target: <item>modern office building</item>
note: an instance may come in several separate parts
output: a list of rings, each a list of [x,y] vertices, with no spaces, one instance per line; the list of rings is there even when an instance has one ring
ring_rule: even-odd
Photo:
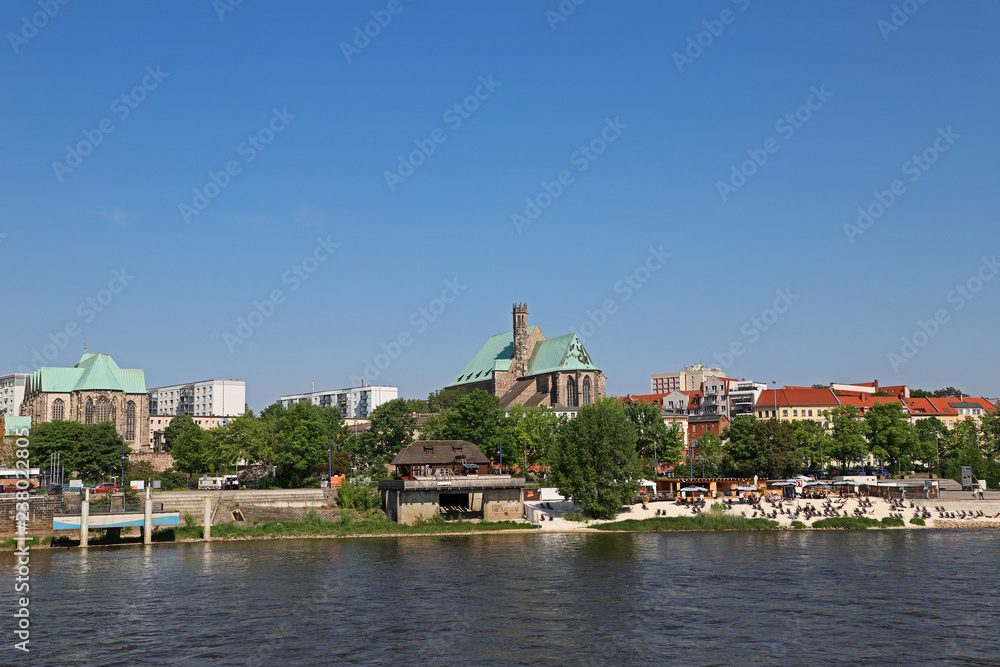
[[[314,392],[292,395],[281,396],[280,400],[282,407],[289,408],[299,402],[309,402],[322,408],[331,407],[336,407],[346,419],[368,419],[374,409],[385,403],[398,398],[398,387],[381,385],[364,385],[359,387]]]
[[[5,411],[6,415],[17,416],[20,414],[20,406],[23,401],[24,397],[27,374],[19,373],[0,376],[0,410]]]
[[[237,380],[213,379],[202,381],[148,389],[150,415],[174,416],[183,415],[202,417],[216,416],[221,417],[234,417],[244,413],[246,407],[245,382]]]

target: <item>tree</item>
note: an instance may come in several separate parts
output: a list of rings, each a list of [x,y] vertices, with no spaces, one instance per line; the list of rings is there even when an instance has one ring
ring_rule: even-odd
[[[477,445],[488,457],[493,456],[500,444],[503,413],[500,407],[500,398],[481,390],[476,390],[463,396],[453,406],[444,410],[437,419],[428,420],[425,424],[420,436],[421,440],[465,440]]]
[[[913,428],[899,403],[881,403],[873,406],[865,415],[865,419],[872,453],[880,460],[889,464],[890,470],[895,468],[897,474],[903,470],[912,471],[916,440]]]
[[[940,442],[947,429],[944,424],[937,417],[930,417],[917,420],[915,426],[916,442],[916,455],[925,465],[928,470],[933,469],[939,475]]]
[[[821,469],[826,463],[830,456],[831,448],[831,438],[821,423],[810,420],[793,421],[791,427],[795,435],[800,458],[806,463],[809,469]]]
[[[660,405],[643,402],[634,402],[624,405],[625,414],[636,428],[638,434],[637,441],[637,449],[641,458],[652,458],[656,464],[661,457],[672,462],[678,458],[679,452],[668,451],[668,445],[674,444],[668,429],[662,418]]]
[[[217,433],[206,431],[195,425],[193,429],[186,429],[174,436],[173,443],[171,447],[171,454],[178,469],[191,474],[204,473],[212,473],[220,471],[224,466],[223,458],[219,447],[221,440]]]
[[[182,433],[194,429],[201,430],[201,427],[197,425],[191,417],[187,415],[179,415],[172,418],[164,431],[164,436],[163,451],[170,452],[175,439]]]
[[[428,401],[424,399],[404,399],[408,410],[412,413],[426,413],[430,412]]]
[[[584,506],[587,516],[595,518],[613,518],[622,505],[630,501],[637,492],[641,471],[636,447],[637,437],[636,429],[616,400],[606,398],[580,408],[575,419],[569,421],[561,429],[553,448],[551,469],[555,483],[561,494]]]
[[[760,448],[767,465],[767,475],[772,478],[779,477],[788,477],[794,474],[800,469],[801,461],[797,449],[797,442],[794,432],[787,422],[783,422],[776,420],[765,420],[757,423],[757,436],[760,442]]]
[[[384,464],[391,462],[401,449],[413,441],[413,434],[416,427],[416,419],[411,413],[404,399],[395,399],[379,406],[371,413],[371,427],[359,436],[355,444],[357,453],[365,467],[382,466],[384,471]]]
[[[439,413],[451,408],[468,394],[464,389],[458,387],[445,389],[430,393],[427,400],[428,411]]]
[[[554,443],[560,423],[559,418],[551,407],[545,406],[527,408],[522,405],[514,405],[507,409],[501,422],[502,446],[505,461],[516,465],[526,475],[525,467],[542,466],[548,464],[548,455]]]
[[[824,412],[824,416],[828,419],[832,427],[831,457],[841,462],[844,467],[848,467],[850,462],[862,460],[864,449],[867,444],[866,433],[866,426],[863,420],[859,418],[860,412],[857,407],[849,405],[843,405]]]
[[[757,418],[752,415],[737,415],[723,433],[723,439],[727,441],[724,447],[724,453],[722,465],[723,469],[739,477],[749,477],[756,475],[763,477],[767,477],[767,462],[758,437]]]
[[[274,462],[279,466],[284,477],[295,486],[300,486],[305,477],[318,473],[328,459],[328,438],[346,435],[342,417],[336,408],[322,408],[306,402],[300,402],[286,409],[277,403],[265,409],[261,416],[274,428],[275,441]]]
[[[59,453],[64,467],[68,471],[75,471],[86,482],[103,482],[121,468],[123,451],[126,455],[130,450],[110,422],[95,424],[84,424],[68,421],[55,421],[37,424],[32,428],[31,439],[31,453],[33,461],[47,461],[52,453]]]
[[[705,432],[695,444],[697,451],[697,459],[701,466],[702,477],[707,475],[714,476],[718,473],[718,467],[724,451],[721,439],[712,432]]]

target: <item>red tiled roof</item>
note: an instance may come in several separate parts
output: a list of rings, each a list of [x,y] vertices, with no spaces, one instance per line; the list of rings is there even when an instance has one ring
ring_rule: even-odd
[[[662,400],[669,392],[667,393],[659,393],[640,395],[634,395],[628,394],[625,396],[619,398],[620,403],[623,405],[631,403],[649,403],[662,405]]]
[[[852,405],[864,411],[871,409],[875,404],[898,404],[905,408],[906,407],[898,397],[894,396],[875,396],[865,393],[859,393],[852,392],[837,394],[842,405]]]
[[[786,387],[781,390],[763,390],[756,406],[763,409],[769,407],[773,409],[775,405],[780,407],[803,406],[829,406],[841,404],[832,390],[828,388],[794,387]]]

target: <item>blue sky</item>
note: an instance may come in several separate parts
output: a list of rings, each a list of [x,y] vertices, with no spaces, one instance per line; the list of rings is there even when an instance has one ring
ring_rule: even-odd
[[[408,0],[346,3],[244,1],[224,12],[227,0],[160,3],[14,0],[0,7],[0,80],[6,102],[0,108],[0,246],[7,302],[0,371],[75,363],[83,349],[110,353],[122,367],[144,367],[148,386],[219,377],[244,379],[251,408],[261,409],[285,393],[349,386],[359,375],[418,399],[447,384],[490,335],[510,329],[512,302],[528,302],[529,320],[551,337],[577,330],[614,394],[648,392],[650,375],[698,362],[725,366],[730,375],[786,385],[870,380],[928,388],[952,385],[978,395],[996,396],[994,336],[1000,322],[997,270],[997,74],[1000,9],[995,3],[829,2],[774,6],[753,0],[678,3],[646,2],[421,3]],[[858,226],[859,208],[875,214]]]

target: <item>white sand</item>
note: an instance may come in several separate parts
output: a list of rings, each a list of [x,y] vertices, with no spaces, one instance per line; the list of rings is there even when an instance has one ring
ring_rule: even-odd
[[[932,516],[926,520],[927,527],[947,528],[962,527],[1000,527],[1000,500],[973,501],[969,500],[912,500],[914,507],[910,507],[911,500],[904,501],[905,509],[895,510],[889,502],[880,498],[870,498],[871,507],[861,507],[864,517],[880,520],[891,515],[902,516],[907,527],[917,528],[908,521],[915,516],[916,508],[926,508]],[[543,532],[585,531],[607,521],[572,521],[562,518],[567,511],[573,509],[572,502],[553,502],[525,501],[529,519],[534,517]],[[794,519],[808,526],[829,515],[824,515],[824,499],[804,499],[799,500],[783,500],[779,505],[762,501],[761,506],[768,516],[783,526],[789,526]],[[671,501],[657,501],[646,504],[647,510],[640,505],[631,505],[631,511],[622,512],[615,520],[654,518],[659,510],[661,516],[693,516],[692,508],[678,505]],[[843,517],[845,510],[850,517],[858,516],[855,512],[859,507],[859,500],[853,498],[844,500],[832,495],[829,500],[837,511],[837,515]],[[734,504],[733,508],[727,511],[737,516],[754,517],[755,510],[748,504]],[[806,519],[803,510],[810,503],[821,515]],[[934,507],[944,507],[949,514],[954,513],[957,518],[943,517]],[[713,500],[708,498],[705,509],[711,506]],[[972,517],[981,511],[986,517]],[[770,517],[775,511],[779,511],[776,517]],[[967,514],[964,519],[960,518],[963,511]],[[763,515],[758,511],[755,515],[759,518]]]

